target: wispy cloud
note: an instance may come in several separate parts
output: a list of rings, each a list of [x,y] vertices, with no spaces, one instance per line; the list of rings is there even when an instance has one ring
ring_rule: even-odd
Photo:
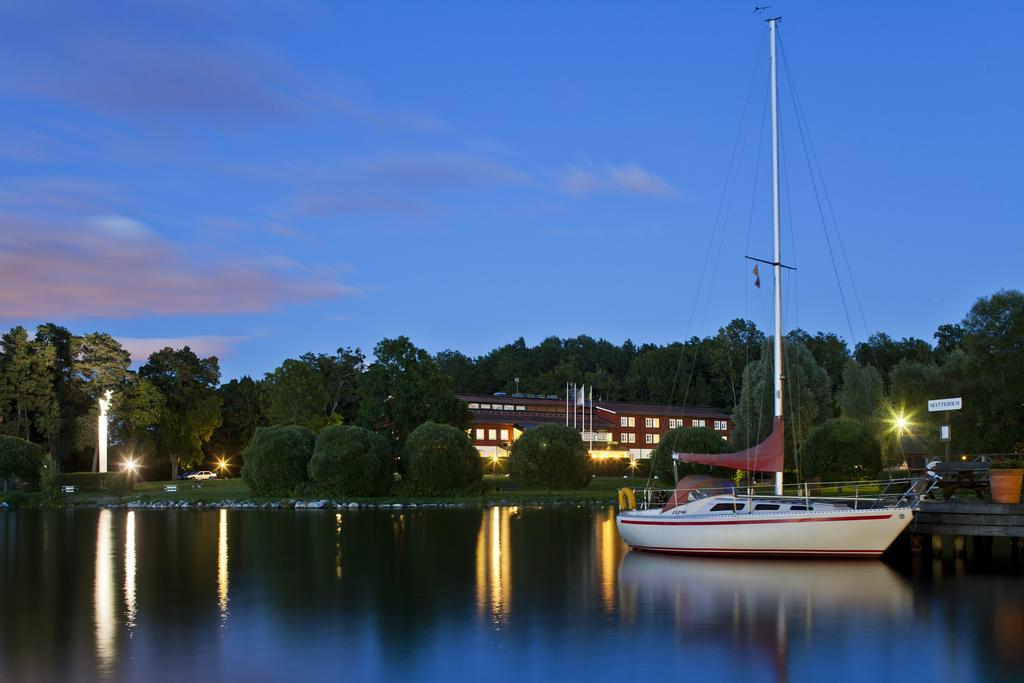
[[[350,159],[306,171],[306,181],[296,196],[294,206],[300,212],[320,217],[348,214],[389,214],[409,218],[422,219],[434,215],[445,198],[469,190],[492,187],[527,186],[536,182],[529,173],[508,164],[481,156],[445,151],[431,151],[418,153],[388,154],[359,159]]]
[[[233,254],[211,252],[207,244],[202,253],[159,237],[145,224],[128,216],[104,215],[76,223],[47,222],[0,214],[0,309],[5,317],[130,317],[146,315],[221,314],[265,311],[284,304],[343,296],[356,292],[325,275],[245,259]]]
[[[181,337],[151,338],[119,337],[118,340],[129,353],[134,364],[143,364],[153,352],[169,347],[177,349],[187,346],[197,355],[201,357],[215,356],[222,359],[231,355],[236,345],[251,338],[246,336],[198,335]]]
[[[678,191],[663,178],[635,163],[627,163],[622,165],[588,166],[570,166],[563,171],[558,180],[561,190],[570,196],[581,197],[593,194],[614,193],[661,198],[674,198],[679,196]]]

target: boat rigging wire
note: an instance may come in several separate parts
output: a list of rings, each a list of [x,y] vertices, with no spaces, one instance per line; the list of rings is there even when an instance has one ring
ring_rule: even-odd
[[[712,226],[711,233],[686,327],[686,334],[683,339],[667,403],[665,420],[669,415],[686,357],[686,341],[693,328],[693,324],[715,242],[722,230],[722,212],[729,189],[730,183],[734,177],[733,173],[742,135],[747,120],[750,102],[763,52],[763,46],[768,37],[763,35],[755,54],[755,63],[743,105],[741,118],[730,156],[725,179]],[[700,341],[697,342],[681,403],[686,406],[700,350]],[[706,303],[702,317],[702,324],[706,318],[710,303],[712,285],[718,268],[715,262],[706,293]],[[648,488],[654,473],[654,460],[653,455],[647,482]],[[724,240],[723,234],[719,247],[719,258]]]

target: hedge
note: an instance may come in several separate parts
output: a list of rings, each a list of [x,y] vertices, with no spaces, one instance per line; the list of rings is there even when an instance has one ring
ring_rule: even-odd
[[[38,483],[43,452],[39,446],[21,438],[10,436],[0,436],[0,480],[3,484],[2,490],[7,491],[8,482],[12,477],[23,481],[35,487]]]
[[[808,435],[801,452],[804,477],[820,477],[822,481],[844,481],[875,478],[882,466],[880,446],[863,425],[853,420],[845,418],[834,418],[813,428]]]
[[[133,489],[133,477],[127,473],[118,471],[102,473],[96,472],[62,473],[56,479],[57,487],[74,486],[81,492],[106,492],[112,495],[122,495],[129,492]]]
[[[243,455],[242,478],[254,494],[260,496],[281,496],[293,494],[297,488],[308,481],[307,469],[313,453],[316,437],[310,429],[297,425],[258,427]]]
[[[482,459],[464,431],[449,425],[426,422],[414,430],[407,439],[402,452],[402,457],[406,470],[407,492],[419,495],[457,495],[480,492],[482,488]]]
[[[525,486],[544,486],[548,491],[560,489],[576,489],[585,487],[590,479],[590,460],[585,446],[578,432],[573,428],[561,425],[547,424],[528,430],[513,443],[509,457],[508,468],[513,481]]]
[[[659,485],[670,487],[675,485],[672,453],[677,452],[700,453],[714,454],[734,451],[732,444],[722,438],[720,434],[710,429],[702,427],[679,427],[668,430],[662,435],[659,443],[652,453],[652,466],[653,474],[659,477]],[[731,480],[734,470],[684,463],[678,463],[678,473],[680,478],[695,473],[706,474],[710,473]]]
[[[328,426],[318,432],[312,457],[308,466],[309,477],[319,490],[337,496],[379,496],[387,494],[393,482],[393,459],[389,442],[381,435],[359,426]]]

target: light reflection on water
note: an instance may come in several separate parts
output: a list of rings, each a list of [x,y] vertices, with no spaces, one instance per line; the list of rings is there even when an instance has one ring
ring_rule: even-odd
[[[114,569],[114,553],[113,512],[104,509],[99,511],[96,527],[95,560],[93,603],[97,668],[101,678],[106,678],[112,671],[117,655],[116,643],[117,621],[115,604]]]
[[[986,574],[962,563],[910,565],[900,571],[880,562],[757,561],[667,557],[628,552],[618,537],[610,508],[507,508],[386,511],[89,511],[8,514],[0,518],[0,586],[18,586],[0,599],[0,681],[154,680],[265,681],[330,676],[339,670],[358,680],[540,680],[555,677],[598,680],[659,676],[678,670],[689,680],[797,681],[813,676],[899,681],[910,666],[917,677],[940,681],[1018,681],[1024,648],[1024,585],[1019,568]]]
[[[135,626],[136,618],[136,551],[135,528],[135,511],[128,511],[125,520],[125,565],[124,572],[125,620],[130,637]]]
[[[218,533],[217,578],[217,584],[218,602],[222,624],[226,623],[228,615],[229,562],[228,549],[228,512],[225,508],[219,511]]]

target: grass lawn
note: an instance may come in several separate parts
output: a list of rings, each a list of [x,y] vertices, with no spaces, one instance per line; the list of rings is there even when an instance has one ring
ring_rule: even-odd
[[[394,495],[380,498],[362,498],[353,500],[367,503],[428,502],[491,503],[501,501],[532,503],[556,502],[561,503],[602,501],[611,504],[617,500],[617,490],[624,486],[641,488],[647,483],[645,478],[593,477],[587,487],[575,490],[547,492],[541,489],[525,489],[517,487],[510,479],[500,475],[484,475],[485,491],[479,496],[432,498]],[[132,500],[159,501],[215,502],[227,500],[246,501],[271,500],[253,497],[241,478],[206,480],[201,487],[194,487],[190,481],[150,481],[137,483],[133,492],[119,499],[101,492],[80,492],[73,494],[62,494],[57,497],[57,504],[86,504],[121,502]],[[177,484],[177,492],[165,492],[164,487],[170,484]],[[295,498],[313,499],[325,497],[311,494]],[[34,497],[40,494],[27,494]]]

